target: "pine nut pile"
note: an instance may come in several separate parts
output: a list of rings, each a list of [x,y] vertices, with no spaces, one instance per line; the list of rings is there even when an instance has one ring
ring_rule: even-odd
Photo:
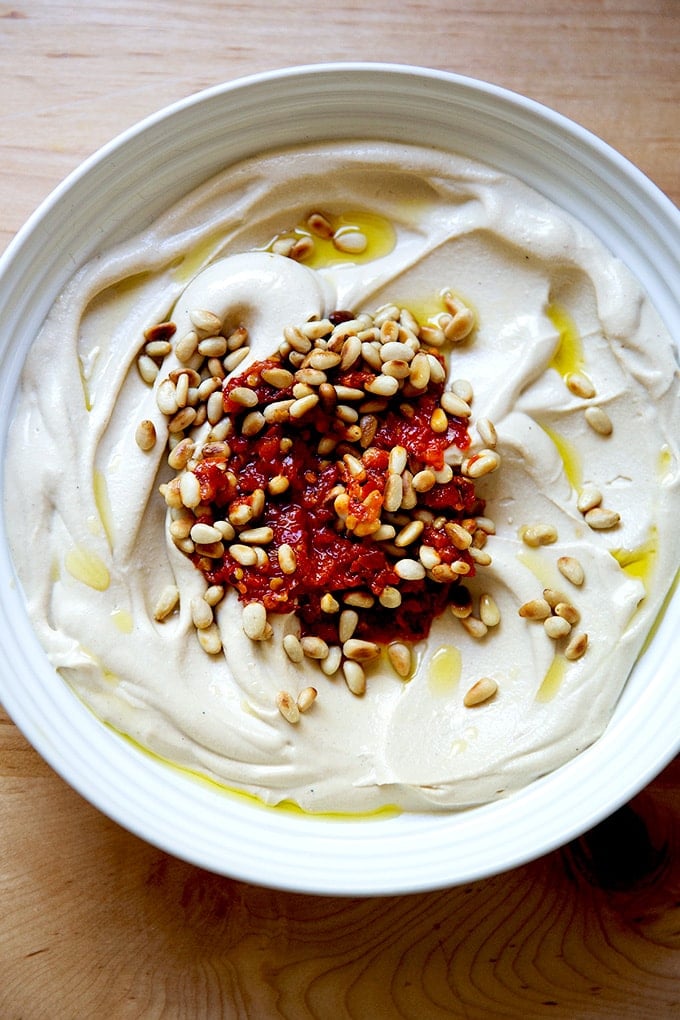
[[[296,613],[300,631],[285,634],[282,647],[293,664],[312,659],[328,678],[340,673],[353,695],[366,692],[366,666],[384,651],[397,676],[408,679],[413,667],[411,643],[427,634],[432,618],[447,608],[473,638],[481,639],[501,621],[497,605],[489,592],[478,597],[477,613],[464,579],[492,562],[485,545],[495,529],[475,491],[475,481],[497,470],[501,462],[494,423],[482,417],[474,423],[478,442],[471,446],[473,387],[462,378],[447,385],[445,348],[469,340],[475,325],[474,314],[453,293],[445,292],[443,314],[423,325],[407,309],[387,304],[372,314],[337,311],[325,318],[287,327],[273,356],[234,374],[249,351],[248,331],[242,326],[224,333],[222,321],[207,309],[191,312],[192,329],[178,338],[172,321],[148,328],[137,366],[144,381],[156,387],[157,405],[168,421],[168,463],[175,476],[159,487],[171,515],[170,534],[178,547],[206,577],[206,592],[192,601],[191,614],[200,646],[211,656],[222,651],[222,642],[213,612],[231,586],[240,594],[243,632],[254,642],[272,640],[271,613]],[[574,630],[581,616],[567,595],[545,588],[540,596],[519,607],[522,619],[541,622],[549,638],[562,643],[566,659],[579,659],[587,650],[588,634]],[[615,527],[619,516],[601,507],[601,493],[583,490],[578,507],[592,529]],[[318,689],[308,686],[295,695],[281,690],[276,701],[281,714],[293,724],[314,703]],[[551,524],[524,524],[519,535],[528,546],[548,546],[559,537]],[[465,693],[464,704],[470,707],[487,702],[498,691],[495,679],[483,676]],[[180,593],[171,585],[159,595],[154,617],[161,622],[177,608]],[[556,565],[574,588],[583,584],[585,572],[576,558],[562,556]],[[146,452],[158,441],[154,424],[147,419],[137,426],[137,445]],[[173,351],[181,366],[157,383],[164,358]],[[611,434],[604,418],[592,414],[586,419],[602,437]],[[588,380],[569,380],[571,392],[580,392]],[[315,537],[305,543],[304,527]]]
[[[446,387],[445,346],[465,341],[474,329],[474,315],[453,293],[444,294],[445,308],[435,324],[420,325],[408,310],[390,304],[369,315],[339,311],[324,319],[286,328],[275,355],[236,375],[235,370],[248,352],[248,332],[243,326],[223,336],[221,320],[200,308],[191,313],[192,330],[177,339],[173,322],[160,323],[147,330],[137,367],[147,383],[156,382],[156,400],[168,423],[168,464],[176,474],[160,488],[171,515],[170,532],[175,543],[206,576],[206,592],[191,605],[199,644],[211,655],[223,647],[213,612],[230,586],[240,592],[243,630],[252,641],[271,640],[270,612],[296,611],[301,632],[286,634],[282,645],[291,661],[316,660],[327,677],[341,672],[352,694],[365,692],[366,665],[385,651],[398,676],[409,677],[413,658],[409,640],[398,640],[402,629],[425,637],[432,617],[448,606],[470,627],[471,598],[461,580],[492,561],[484,546],[494,528],[473,488],[476,480],[500,467],[492,422],[476,422],[481,448],[470,450],[471,386],[461,379]],[[344,563],[339,582],[324,589],[318,570],[311,587],[300,597],[295,574],[313,568],[322,550],[282,540],[281,519],[300,495],[301,464],[306,485],[304,515],[334,534],[328,555]],[[308,687],[293,699],[281,691],[278,708],[291,722],[312,704],[316,690]],[[162,621],[176,608],[179,595],[172,587],[160,595],[155,616]],[[155,447],[155,428],[148,419],[138,425],[137,442],[144,451]],[[173,350],[182,366],[157,383],[163,358]],[[254,468],[252,449],[269,458],[267,476]],[[488,595],[487,620],[494,613]]]

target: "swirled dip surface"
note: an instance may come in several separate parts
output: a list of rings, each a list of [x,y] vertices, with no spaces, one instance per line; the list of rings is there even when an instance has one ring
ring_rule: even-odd
[[[37,634],[56,669],[100,718],[161,756],[273,803],[290,798],[311,811],[366,811],[388,803],[415,810],[470,806],[511,792],[575,756],[601,734],[678,568],[678,437],[680,430],[678,371],[668,334],[634,278],[587,230],[518,181],[463,158],[402,146],[345,143],[277,153],[232,167],[181,202],[141,235],[96,257],[79,270],[56,303],[26,361],[7,457],[7,514],[12,550]],[[251,641],[243,632],[239,600],[232,589],[215,610],[225,651],[214,657],[201,650],[190,614],[190,598],[205,591],[205,578],[170,540],[168,513],[158,487],[171,476],[154,389],[141,380],[136,364],[145,328],[170,317],[181,324],[191,308],[213,308],[251,332],[251,358],[266,358],[277,348],[283,326],[341,309],[369,312],[392,300],[426,318],[440,310],[439,293],[451,287],[476,309],[475,335],[449,352],[449,377],[469,380],[473,389],[473,422],[487,416],[496,426],[502,468],[475,483],[497,530],[485,546],[493,560],[468,583],[474,601],[491,592],[501,617],[482,639],[471,636],[447,610],[434,621],[429,637],[415,648],[416,668],[407,682],[397,676],[384,657],[369,665],[366,695],[354,697],[340,677],[326,679],[310,659],[293,665],[280,645],[290,617],[272,618],[275,633],[269,641]],[[395,244],[370,244],[362,258],[308,268],[277,256],[233,261],[229,278],[201,271],[213,260],[265,248],[317,208],[335,216],[359,210],[392,225]],[[589,636],[586,654],[570,662],[540,622],[521,617],[518,609],[548,587],[565,592],[580,614],[578,628]],[[284,719],[275,704],[279,690],[295,693],[312,684],[320,694],[296,726]],[[601,507],[620,514],[619,524],[599,531],[589,526],[577,502],[590,485],[601,491]],[[464,693],[483,676],[498,683],[497,695],[472,709],[464,705]],[[153,618],[160,591],[173,583],[180,589],[179,610],[160,623]],[[533,547],[521,539],[523,526],[554,527],[558,541]],[[556,567],[563,556],[577,558],[585,573],[584,584],[573,586]],[[142,419],[154,421],[160,440],[144,453],[134,439]],[[604,409],[614,427],[605,436],[588,424],[584,412],[591,404]],[[591,379],[596,396],[575,395],[564,381],[576,369]]]

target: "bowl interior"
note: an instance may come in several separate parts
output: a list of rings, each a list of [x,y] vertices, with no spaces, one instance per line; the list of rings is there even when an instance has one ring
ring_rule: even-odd
[[[378,64],[328,65],[267,73],[213,88],[155,115],[101,149],[55,191],[26,224],[0,262],[1,441],[4,446],[23,358],[47,311],[74,268],[95,251],[141,229],[171,203],[226,165],[269,148],[315,140],[369,137],[411,142],[467,154],[518,176],[584,222],[639,278],[678,344],[680,302],[672,286],[680,271],[680,214],[643,175],[603,143],[555,113],[494,86],[440,72]],[[5,637],[0,645],[0,700],[34,746],[61,775],[95,805],[130,830],[166,850],[213,871],[274,887],[330,894],[384,894],[436,888],[479,878],[514,866],[562,844],[618,807],[655,775],[680,747],[674,720],[680,710],[675,619],[680,609],[677,592],[631,677],[605,735],[581,756],[506,800],[460,813],[367,819],[317,819],[290,812],[262,808],[156,762],[105,728],[81,705],[48,664],[31,630],[0,522],[0,613]]]

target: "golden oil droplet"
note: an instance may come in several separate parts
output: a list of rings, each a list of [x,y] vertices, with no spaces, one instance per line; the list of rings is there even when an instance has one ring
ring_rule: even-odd
[[[619,548],[611,551],[611,554],[625,573],[630,577],[641,581],[648,594],[655,567],[658,550],[658,535],[657,530],[654,526],[650,531],[650,537],[646,542],[632,549]]]
[[[303,260],[303,264],[314,269],[318,269],[346,263],[361,264],[383,257],[393,250],[396,242],[396,232],[391,222],[380,214],[363,210],[346,212],[335,216],[326,215],[333,229],[343,236],[358,232],[363,234],[367,242],[365,250],[361,252],[342,252],[334,244],[332,238],[324,238],[314,235],[305,224],[299,224],[292,232],[279,234],[272,241],[268,247],[270,251],[275,242],[289,238],[297,240],[303,237],[312,237],[314,242],[312,254]]]
[[[561,434],[544,425],[543,429],[555,446],[562,462],[566,477],[573,489],[578,492],[582,486],[582,463],[580,455],[575,446]]]
[[[672,452],[668,445],[664,444],[659,452],[658,470],[661,481],[663,482],[668,474],[669,475],[673,471],[674,465],[674,457]]]
[[[557,693],[565,674],[567,661],[563,655],[556,655],[553,660],[544,677],[540,687],[536,695],[536,700],[543,703],[551,701]]]
[[[555,587],[556,583],[556,572],[549,560],[545,557],[545,553],[538,550],[522,547],[516,554],[516,558],[525,566],[530,570],[540,583],[543,588],[548,587]]]
[[[150,759],[161,763],[177,774],[188,777],[204,787],[221,793],[240,802],[245,803],[265,811],[272,811],[328,821],[379,821],[394,818],[402,814],[402,809],[395,805],[388,804],[369,811],[355,812],[316,812],[307,810],[291,800],[284,800],[275,804],[269,804],[255,794],[228,786],[197,771],[177,764],[171,760],[154,752],[123,731],[107,723],[109,728],[133,747]]]
[[[548,366],[554,369],[565,379],[571,373],[584,371],[585,363],[581,338],[574,322],[566,310],[555,304],[551,304],[546,310],[546,315],[558,332],[559,341]]]
[[[111,611],[111,617],[117,629],[122,633],[127,634],[132,633],[134,624],[131,614],[125,610],[119,609]]]
[[[462,664],[461,654],[458,648],[452,645],[445,645],[437,649],[432,655],[429,666],[429,687],[432,693],[438,696],[451,695],[456,689],[460,680]]]
[[[93,480],[93,487],[95,502],[108,543],[110,548],[113,548],[113,519],[106,480],[105,476],[99,470],[95,470]]]
[[[210,233],[194,248],[184,255],[175,267],[173,273],[174,279],[180,282],[188,282],[211,261],[218,257],[220,245],[224,237],[224,231],[220,229]]]
[[[65,560],[65,566],[69,573],[77,580],[98,591],[104,591],[109,587],[110,577],[108,569],[99,557],[80,546],[76,546],[67,553]]]

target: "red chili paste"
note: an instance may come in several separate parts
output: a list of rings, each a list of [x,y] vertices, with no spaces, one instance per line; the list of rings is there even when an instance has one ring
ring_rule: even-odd
[[[423,395],[396,394],[376,416],[380,422],[368,449],[348,439],[348,427],[320,404],[301,418],[264,426],[255,436],[244,436],[239,426],[249,410],[229,398],[235,387],[246,386],[256,391],[260,407],[292,397],[292,389],[277,389],[261,379],[261,373],[282,363],[276,357],[255,363],[224,386],[224,407],[233,424],[229,457],[202,457],[193,470],[200,483],[202,506],[211,508],[199,520],[208,523],[227,518],[230,507],[252,501],[254,490],[265,490],[264,510],[250,523],[252,527],[270,526],[274,540],[264,546],[267,558],[263,565],[241,566],[226,552],[220,560],[194,554],[194,561],[210,584],[233,585],[243,602],[260,600],[269,612],[296,612],[304,634],[313,633],[332,643],[337,643],[337,614],[324,613],[319,605],[324,594],[331,593],[342,606],[342,596],[354,590],[375,595],[374,607],[360,612],[355,636],[379,642],[418,640],[427,636],[433,618],[444,610],[457,583],[436,583],[427,577],[417,581],[402,581],[394,571],[395,554],[389,555],[385,543],[347,530],[333,507],[338,484],[346,486],[352,521],[375,522],[381,515],[390,449],[399,444],[407,450],[412,471],[444,466],[444,451],[453,444],[465,450],[470,442],[465,419],[451,418],[445,433],[436,433],[429,424],[444,385],[430,385]],[[439,521],[427,524],[419,541],[435,547],[444,564],[463,559],[469,566],[468,578],[474,574],[474,563],[469,554],[453,547],[442,525],[443,521],[469,522],[483,512],[483,502],[476,495],[473,483],[454,471],[453,480],[418,495],[418,508],[433,511]],[[368,370],[333,374],[335,385],[363,388],[373,374]],[[297,559],[294,574],[283,573],[276,554],[281,544],[291,545]],[[386,609],[377,601],[386,586],[398,587],[403,600],[397,609]],[[363,461],[366,477],[354,478],[341,458],[346,452]],[[285,476],[289,488],[274,496],[267,491],[267,484],[273,476]],[[316,448],[323,437],[336,438],[338,447],[329,456],[320,456]],[[408,547],[397,555],[410,556]]]

